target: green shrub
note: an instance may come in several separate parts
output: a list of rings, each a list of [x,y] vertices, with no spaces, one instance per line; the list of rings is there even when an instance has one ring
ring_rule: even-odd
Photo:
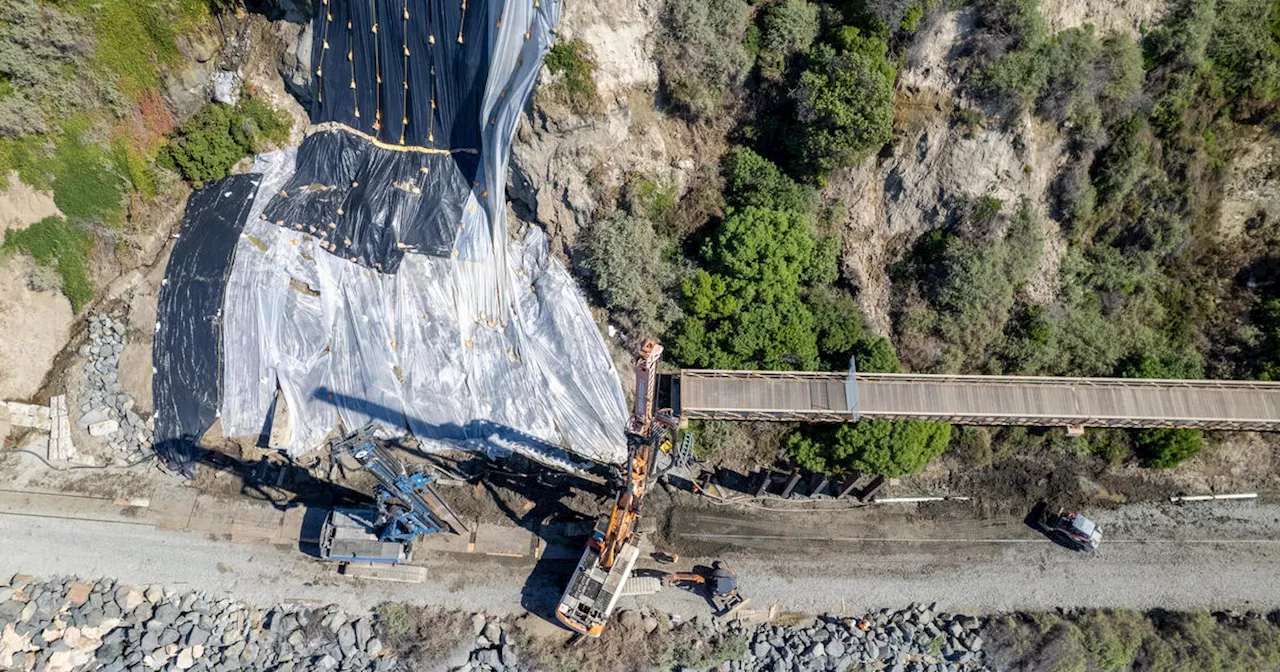
[[[1140,613],[1126,610],[1090,610],[1078,618],[1077,625],[1080,629],[1082,644],[1101,672],[1117,672],[1130,669],[1141,647],[1146,628]]]
[[[744,41],[751,9],[744,0],[669,0],[665,4],[662,35],[655,51],[663,86],[672,102],[696,118],[708,117],[719,108],[727,91],[741,81],[750,63]]]
[[[871,420],[842,425],[833,432],[819,430],[808,434],[796,433],[787,438],[787,449],[793,460],[801,467],[820,473],[847,473],[854,470],[891,477],[897,477],[919,472],[933,459],[944,452],[950,440],[951,426],[944,423],[910,420],[888,421]]]
[[[710,462],[728,455],[746,453],[751,447],[752,439],[743,423],[737,422],[708,420],[692,422],[689,430],[695,433],[693,453],[695,459],[702,462]]]
[[[549,71],[559,79],[552,85],[553,96],[562,100],[576,115],[597,115],[604,109],[594,78],[596,67],[593,50],[586,42],[576,39],[557,43],[548,52],[545,63]]]
[[[1126,102],[1141,92],[1145,78],[1141,48],[1137,41],[1126,33],[1109,33],[1102,40],[1102,62],[1106,70],[1106,85],[1102,92],[1102,99],[1114,104]],[[1116,110],[1126,114],[1130,111],[1125,107]],[[1113,114],[1113,118],[1119,117]]]
[[[76,130],[70,130],[59,139],[53,158],[53,194],[55,203],[65,216],[74,221],[90,221],[104,223],[114,223],[121,214],[125,183],[111,168],[109,158],[101,148],[82,139],[87,131]]]
[[[1027,44],[1025,48],[1007,52],[987,65],[979,75],[979,82],[988,89],[1011,96],[1022,105],[1036,104],[1037,109],[1042,116],[1061,122],[1070,119],[1077,124],[1096,110],[1096,91],[1102,87],[1095,81],[1107,72],[1101,65],[1103,51],[1102,44],[1095,36],[1091,26],[1064,30],[1050,39]]]
[[[1280,299],[1274,298],[1269,298],[1259,302],[1252,312],[1253,319],[1262,333],[1261,342],[1258,347],[1259,355],[1253,365],[1259,379],[1272,381],[1280,379]]]
[[[844,24],[856,27],[865,34],[887,39],[893,37],[893,33],[900,30],[908,36],[916,31],[926,11],[933,9],[941,4],[939,0],[847,0],[841,3],[844,17]]]
[[[633,181],[629,201],[630,208],[636,214],[647,218],[655,222],[666,222],[675,216],[678,205],[677,200],[676,186],[673,180],[660,178],[649,178]]]
[[[1280,28],[1280,3],[1261,0],[1219,0],[1215,29],[1207,47],[1207,54],[1214,67],[1222,76],[1226,98],[1240,117],[1251,117],[1275,105],[1280,99]]]
[[[680,311],[666,291],[677,283],[675,267],[664,259],[669,244],[657,235],[651,222],[646,219],[616,212],[612,217],[598,219],[585,234],[581,264],[587,276],[617,320],[626,328],[643,336],[655,336],[663,334],[669,324],[679,318]]]
[[[0,4],[0,135],[13,137],[38,134],[54,135],[63,120],[102,105],[119,112],[119,96],[110,77],[97,76],[90,61],[95,51],[93,33],[86,22],[56,6],[31,0],[9,0]]]
[[[887,58],[887,45],[880,39],[862,37],[855,28],[845,27],[840,34],[840,50],[819,43],[810,50],[808,67],[802,74],[793,94],[796,107],[798,164],[810,175],[821,178],[835,168],[854,162],[889,141],[892,133],[895,69]]]
[[[1025,48],[1030,45],[1038,44],[1048,33],[1047,25],[1039,9],[1039,0],[978,0],[974,2],[981,27],[995,38],[1008,41],[1014,49]]]
[[[904,11],[900,24],[900,29],[907,33],[915,33],[923,16],[926,8],[922,2],[918,1],[908,6]]]
[[[79,312],[93,297],[93,287],[89,277],[87,258],[93,246],[93,238],[88,232],[56,216],[46,218],[24,229],[6,231],[2,249],[7,252],[21,252],[30,255],[37,264],[55,269],[60,279],[61,289],[70,301],[74,312]]]
[[[374,614],[379,624],[385,631],[394,636],[401,636],[407,634],[413,626],[412,620],[404,603],[388,602],[376,606]]]
[[[286,142],[292,127],[292,119],[282,111],[277,111],[264,101],[250,96],[242,96],[237,108],[244,120],[251,124],[256,136],[256,142],[264,139],[272,143],[281,144]],[[253,151],[257,151],[257,143]]]
[[[1040,612],[989,619],[983,634],[989,645],[985,648],[992,669],[1023,670],[1096,670],[1100,672],[1139,670],[1146,672],[1258,672],[1275,669],[1280,663],[1280,626],[1268,618],[1239,619],[1227,616],[1220,620],[1210,613],[1157,610],[1144,614],[1136,611],[1084,609],[1062,615]]]
[[[910,323],[908,313],[899,313],[896,330],[904,337],[918,331],[939,338],[947,346],[937,362],[916,362],[923,365],[942,362],[947,369],[959,361],[982,362],[991,357],[1000,347],[1019,293],[1038,264],[1042,254],[1043,238],[1042,230],[1025,198],[1015,215],[1009,218],[999,215],[1002,204],[996,199],[979,198],[957,208],[962,215],[951,229],[934,231],[919,240],[908,261],[895,271],[905,285],[913,282],[935,317],[928,322]]]
[[[1201,430],[1156,428],[1152,429],[1135,430],[1135,439],[1137,452],[1144,466],[1151,468],[1167,468],[1172,467],[1200,453],[1204,447]]]
[[[977,133],[982,130],[985,116],[980,110],[972,108],[961,108],[957,107],[953,113],[951,119],[953,123],[960,130],[963,137],[969,139],[976,137]]]
[[[818,7],[807,0],[783,0],[768,7],[765,11],[761,33],[759,62],[763,73],[767,76],[778,78],[786,68],[786,62],[793,55],[806,52],[817,37],[819,30]]]
[[[280,140],[286,138],[292,123],[287,116],[245,95],[238,106],[232,107],[218,103],[207,104],[190,119],[172,132],[168,144],[162,148],[158,162],[177,171],[196,185],[226,177],[233,166],[241,159],[258,151],[266,140]]]
[[[759,26],[752,22],[747,28],[743,40],[743,47],[749,57],[749,62],[753,62],[758,59],[761,51],[761,31]]]
[[[122,177],[129,189],[146,197],[154,197],[157,193],[157,187],[152,169],[146,158],[138,153],[128,142],[121,138],[118,138],[111,143],[109,155],[114,173]]]

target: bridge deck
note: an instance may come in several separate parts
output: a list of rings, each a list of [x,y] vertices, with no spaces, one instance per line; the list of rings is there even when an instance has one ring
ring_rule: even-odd
[[[963,424],[1069,425],[1119,427],[1175,427],[1280,431],[1280,384],[1245,381],[1211,381],[888,374],[856,374],[856,408],[860,418],[943,420]],[[681,372],[679,393],[680,413],[685,418],[833,421],[849,421],[853,416],[846,395],[848,375],[839,373],[719,371],[688,370]]]

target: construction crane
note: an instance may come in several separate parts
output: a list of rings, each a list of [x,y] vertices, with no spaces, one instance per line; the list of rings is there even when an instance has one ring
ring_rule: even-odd
[[[654,412],[658,363],[664,348],[654,339],[645,339],[635,363],[636,395],[634,408],[627,427],[628,459],[623,486],[611,514],[598,523],[578,563],[556,611],[557,618],[574,631],[593,637],[599,636],[614,609],[639,555],[639,537],[637,525],[644,497],[651,485],[657,446],[678,424],[669,412]]]
[[[457,516],[430,485],[435,479],[434,472],[411,472],[374,438],[373,426],[369,425],[333,442],[330,447],[332,461],[346,469],[364,470],[379,482],[375,493],[375,508],[336,508],[330,511],[321,533],[320,546],[322,559],[343,562],[368,562],[397,563],[411,560],[412,543],[417,537],[444,532],[458,533],[466,529]]]

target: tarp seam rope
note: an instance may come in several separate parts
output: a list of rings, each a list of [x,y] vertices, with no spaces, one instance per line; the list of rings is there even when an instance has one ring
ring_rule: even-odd
[[[411,145],[402,145],[380,141],[367,133],[340,122],[334,121],[328,121],[317,124],[309,125],[304,132],[304,137],[309,137],[317,133],[338,130],[353,134],[381,148],[394,151],[449,155],[456,154],[466,154],[479,155],[481,150],[474,148],[461,148],[443,149]]]

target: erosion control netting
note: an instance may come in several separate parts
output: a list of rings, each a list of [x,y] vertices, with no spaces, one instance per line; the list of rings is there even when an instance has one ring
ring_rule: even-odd
[[[257,157],[252,171],[258,187],[235,204],[244,211],[220,311],[162,302],[158,329],[203,337],[208,324],[221,324],[221,429],[225,436],[259,435],[278,392],[289,411],[291,432],[283,446],[294,455],[316,447],[340,422],[349,429],[376,422],[389,435],[411,432],[429,446],[439,441],[518,451],[544,461],[570,465],[576,456],[618,465],[625,458],[624,426],[627,412],[618,377],[588,307],[563,265],[549,255],[543,231],[533,228],[519,241],[508,238],[504,189],[511,139],[558,20],[559,2],[457,1],[345,2],[330,0],[313,23],[316,94],[310,132],[301,147]],[[157,339],[156,382],[172,379],[171,404],[157,407],[156,444],[201,433],[213,421],[205,414],[179,416],[178,411],[217,394],[216,379],[172,375],[177,353],[163,352]],[[188,272],[175,253],[165,278],[171,284]],[[229,215],[189,210],[187,219],[197,223]]]
[[[218,395],[220,335],[219,318],[226,280],[234,251],[260,179],[258,175],[236,175],[195,193],[189,199],[184,219],[174,246],[159,297],[157,313],[163,317],[157,323],[153,346],[154,359],[153,396],[155,412],[154,437],[159,451],[190,453],[196,442],[214,421],[218,411]]]

